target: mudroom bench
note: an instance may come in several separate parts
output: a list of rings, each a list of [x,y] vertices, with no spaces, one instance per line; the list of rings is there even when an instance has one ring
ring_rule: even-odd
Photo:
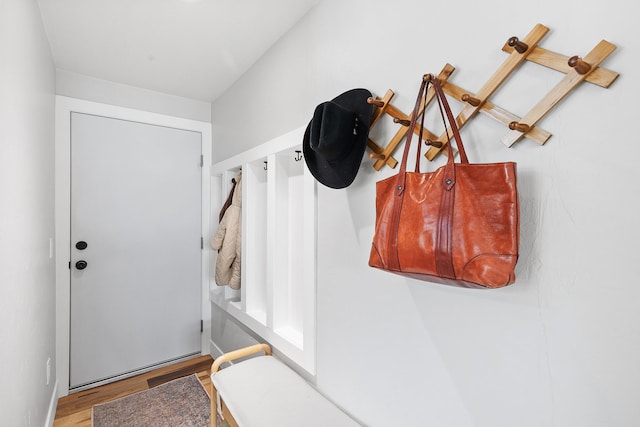
[[[361,426],[318,392],[293,370],[271,355],[271,348],[265,344],[258,344],[224,354],[214,360],[211,370],[211,426],[252,427],[324,427],[328,426],[339,427]],[[221,364],[260,353],[264,354],[244,360],[220,370]]]

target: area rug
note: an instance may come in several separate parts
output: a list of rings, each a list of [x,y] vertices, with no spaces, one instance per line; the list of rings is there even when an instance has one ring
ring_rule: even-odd
[[[174,380],[150,389],[117,399],[113,401],[94,406],[92,410],[92,427],[208,427],[210,422],[210,401],[204,387],[195,374]]]

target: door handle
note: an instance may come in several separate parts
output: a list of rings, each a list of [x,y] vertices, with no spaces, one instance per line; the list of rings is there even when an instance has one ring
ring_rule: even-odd
[[[76,268],[79,270],[84,270],[87,266],[88,265],[86,261],[82,260],[75,262],[75,264]]]

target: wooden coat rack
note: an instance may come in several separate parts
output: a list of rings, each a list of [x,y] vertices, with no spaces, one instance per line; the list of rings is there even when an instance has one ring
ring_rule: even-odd
[[[509,147],[522,138],[530,139],[541,145],[546,143],[551,134],[537,126],[538,122],[570,92],[584,80],[607,89],[620,74],[599,66],[617,47],[604,39],[584,57],[576,56],[569,57],[542,48],[537,45],[550,29],[538,23],[522,40],[515,36],[508,39],[502,49],[508,56],[502,64],[476,93],[464,89],[449,80],[455,69],[452,65],[446,64],[437,77],[440,81],[445,93],[465,105],[456,118],[460,130],[479,112],[486,115],[508,127],[508,131],[501,139],[502,143]],[[520,117],[490,102],[489,99],[503,83],[525,60],[547,67],[565,74],[564,78],[553,88],[524,116]],[[392,116],[394,122],[402,126],[383,148],[369,137],[368,146],[372,152],[369,157],[375,160],[373,168],[380,170],[385,164],[393,168],[398,164],[393,154],[398,145],[405,138],[410,126],[410,115],[404,113],[390,103],[395,93],[389,89],[383,97],[369,98],[368,102],[375,106],[371,127],[385,114]],[[433,160],[446,144],[451,135],[448,128],[439,136],[424,128],[422,137],[430,147],[424,156],[429,160]],[[429,88],[426,101],[422,101],[419,107],[419,114],[423,113],[434,96],[433,88]],[[419,136],[421,127],[417,125],[412,131]]]

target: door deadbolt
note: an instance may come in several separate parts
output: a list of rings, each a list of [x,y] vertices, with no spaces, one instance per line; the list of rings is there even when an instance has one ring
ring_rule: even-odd
[[[82,250],[86,249],[88,245],[87,242],[83,241],[78,241],[75,246],[78,250]]]
[[[88,265],[86,261],[82,260],[78,261],[77,261],[75,265],[78,270],[84,270],[87,266]]]

